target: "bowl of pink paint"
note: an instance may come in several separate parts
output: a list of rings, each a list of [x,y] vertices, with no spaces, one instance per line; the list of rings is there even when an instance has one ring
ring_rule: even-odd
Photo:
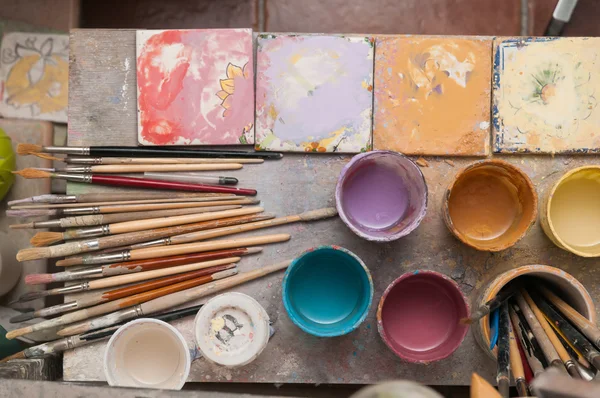
[[[336,187],[336,206],[341,219],[355,234],[369,241],[389,242],[405,236],[417,228],[425,215],[427,207],[427,186],[420,168],[410,159],[399,153],[391,151],[373,151],[354,156],[341,172]]]
[[[407,362],[418,363],[428,363],[440,360],[449,356],[460,346],[466,335],[468,327],[460,323],[460,319],[470,317],[470,311],[467,301],[456,282],[445,275],[434,271],[418,270],[402,275],[389,285],[381,297],[377,312],[378,331],[385,344],[399,357]]]

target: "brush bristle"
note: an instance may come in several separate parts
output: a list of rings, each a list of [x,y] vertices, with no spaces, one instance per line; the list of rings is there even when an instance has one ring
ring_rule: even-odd
[[[10,217],[21,218],[29,217],[46,216],[56,215],[56,209],[20,209],[16,210],[6,210],[6,216]]]
[[[47,284],[52,282],[54,281],[53,274],[32,274],[25,276],[25,283],[29,285]]]
[[[77,257],[73,257],[62,259],[64,260],[59,260],[56,262],[56,266],[61,267],[66,267],[71,266],[78,265],[82,264],[82,257],[78,256]]]
[[[17,254],[16,257],[19,262],[34,260],[45,258],[49,258],[51,254],[50,248],[45,247],[38,248],[28,248],[20,250]]]
[[[34,223],[32,222],[33,223],[17,224],[13,224],[9,225],[9,228],[12,229],[30,229],[34,228]]]
[[[16,150],[18,155],[29,155],[29,154],[41,152],[43,149],[43,147],[39,145],[33,144],[26,144],[20,143],[19,145],[18,143]]]
[[[26,168],[21,170],[15,171],[12,172],[27,179],[52,178],[52,174],[49,172],[32,168]]]
[[[33,236],[30,240],[30,242],[33,246],[38,247],[48,246],[54,243],[59,242],[63,240],[63,233],[59,232],[39,232]]]
[[[469,318],[461,318],[459,321],[459,323],[465,325],[469,325],[473,323],[473,319]]]
[[[11,318],[10,318],[9,322],[12,323],[19,323],[24,322],[30,320],[34,318],[34,312],[27,312],[29,313],[24,313]]]
[[[33,155],[43,159],[55,161],[59,161],[64,162],[64,158],[56,157],[49,154],[39,152],[37,153],[30,153],[33,154]]]
[[[33,292],[28,292],[20,296],[18,300],[20,302],[25,302],[35,300],[44,297],[45,297],[49,294],[45,291],[31,291]]]

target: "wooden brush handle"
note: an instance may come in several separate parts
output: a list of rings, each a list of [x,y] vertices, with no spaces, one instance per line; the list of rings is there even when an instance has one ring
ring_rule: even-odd
[[[559,309],[564,316],[570,321],[589,339],[597,346],[600,347],[600,329],[568,304],[549,290],[543,286],[538,288],[544,296],[555,306]]]
[[[172,294],[171,295],[143,303],[141,307],[143,314],[149,314],[168,309],[187,302],[193,300],[230,288],[266,275],[286,268],[291,264],[292,260],[287,260],[279,263],[236,275],[229,278],[211,283],[204,286]]]
[[[261,207],[249,207],[240,209],[223,211],[180,216],[154,219],[141,220],[119,223],[110,225],[110,231],[114,234],[151,229],[198,222],[245,215],[260,213],[265,210]]]
[[[522,347],[524,347],[524,352],[531,369],[535,378],[545,370],[541,362],[536,356],[532,349],[527,349],[528,346],[523,337],[520,327],[521,322],[518,316],[512,307],[509,304],[509,315],[511,319],[512,325],[513,335],[520,339]]]
[[[146,271],[194,263],[214,260],[224,258],[241,256],[248,253],[248,249],[244,248],[237,248],[210,252],[198,253],[144,260],[133,261],[108,265],[102,267],[102,273],[105,277],[137,272]]]
[[[111,205],[99,206],[99,211],[104,214],[109,213],[134,212],[142,211],[174,209],[191,208],[202,208],[206,207],[227,205],[244,204],[253,204],[257,201],[249,200],[245,200],[245,198],[241,198],[237,199],[205,202],[187,202],[165,203],[138,204],[124,205]]]
[[[206,193],[172,192],[159,192],[161,191],[149,192],[145,191],[141,192],[114,192],[106,191],[108,192],[91,193],[87,193],[76,195],[78,202],[82,203],[102,201],[140,200],[149,199],[159,199],[182,198],[193,198],[217,196],[222,194]]]
[[[242,158],[144,158],[122,157],[106,157],[102,158],[99,158],[99,163],[104,165],[113,164],[146,164],[144,165],[153,164],[207,164],[226,163],[257,164],[264,163],[264,159]],[[67,162],[75,164],[78,162]]]
[[[255,196],[258,192],[255,190],[249,189],[207,185],[176,182],[138,178],[117,176],[110,176],[93,174],[90,181],[94,184],[129,187],[139,188],[171,190],[190,191],[200,192],[223,193],[235,194],[249,196]]]
[[[325,219],[336,216],[338,214],[337,209],[333,207],[325,208],[305,212],[298,215],[301,221],[314,221],[318,220]]]
[[[513,328],[509,320],[509,339],[510,365],[510,369],[513,375],[514,379],[525,379],[524,370],[520,355],[519,350]]]
[[[273,235],[268,235],[228,240],[222,240],[203,242],[161,247],[153,247],[144,249],[130,250],[130,259],[133,260],[153,258],[207,251],[259,245],[288,241],[292,237],[288,234],[275,234]]]
[[[122,285],[166,276],[176,274],[214,267],[215,266],[236,263],[242,258],[238,257],[229,257],[231,258],[226,258],[214,260],[171,267],[149,271],[110,277],[92,280],[88,282],[89,290],[99,289],[109,287]]]
[[[235,170],[241,169],[243,164],[235,163],[220,163],[216,164],[141,164],[119,165],[105,165],[91,166],[92,173],[132,173],[155,172],[174,172],[197,171]]]

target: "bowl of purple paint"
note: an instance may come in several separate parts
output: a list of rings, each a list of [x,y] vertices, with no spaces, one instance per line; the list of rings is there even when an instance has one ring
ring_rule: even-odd
[[[369,241],[388,242],[404,237],[417,228],[425,215],[427,207],[427,186],[423,175],[418,165],[400,153],[389,151],[373,151],[354,156],[341,172],[337,184],[335,193],[337,210],[342,220],[355,234]]]

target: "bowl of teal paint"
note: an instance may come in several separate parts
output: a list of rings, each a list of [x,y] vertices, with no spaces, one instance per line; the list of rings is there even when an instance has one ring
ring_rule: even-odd
[[[391,151],[371,151],[354,156],[342,170],[338,179],[335,193],[336,205],[340,218],[355,234],[369,241],[388,242],[404,237],[417,228],[426,214],[428,190],[425,179],[418,165],[410,159],[399,153]]]
[[[320,337],[331,337],[344,335],[354,330],[363,322],[367,315],[372,302],[373,294],[373,284],[371,276],[366,266],[360,258],[348,250],[337,246],[321,246],[307,251],[294,260],[288,268],[283,279],[282,292],[284,307],[292,322],[305,332]]]

